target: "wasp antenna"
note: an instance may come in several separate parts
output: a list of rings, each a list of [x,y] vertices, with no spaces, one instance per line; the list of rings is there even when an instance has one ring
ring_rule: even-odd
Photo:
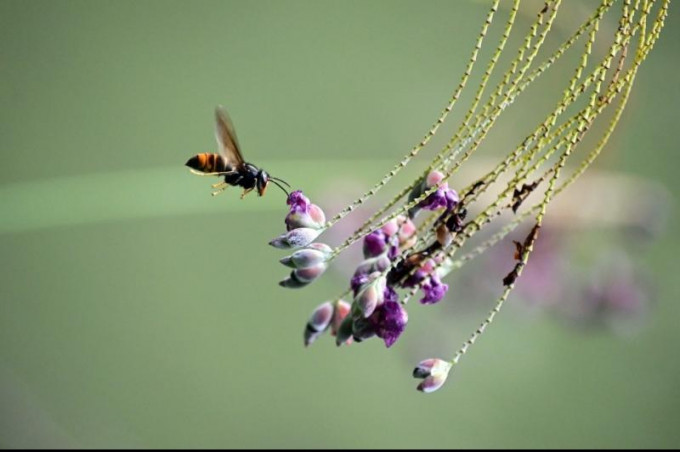
[[[272,179],[276,181],[280,182],[284,184],[288,187],[290,188],[290,183],[289,185],[286,181],[279,178],[270,176],[269,179]]]
[[[289,192],[280,184],[276,180],[271,177],[269,179],[277,186],[282,189],[287,196],[290,196]]]

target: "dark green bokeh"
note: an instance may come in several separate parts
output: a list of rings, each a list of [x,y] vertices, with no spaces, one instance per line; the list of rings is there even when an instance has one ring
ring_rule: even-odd
[[[378,340],[338,350],[326,337],[309,349],[302,348],[302,326],[315,305],[344,288],[342,278],[332,274],[304,291],[283,291],[275,283],[286,274],[267,241],[282,231],[283,197],[272,188],[265,198],[239,201],[235,189],[214,200],[208,194],[208,179],[191,177],[181,165],[193,153],[213,150],[212,109],[220,102],[231,110],[247,158],[313,194],[323,192],[331,181],[368,186],[384,174],[426,131],[458,82],[487,9],[485,2],[356,1],[164,2],[0,1],[0,146],[2,150],[0,244],[4,261],[0,292],[0,447],[671,447],[680,445],[680,360],[676,352],[678,338],[677,218],[673,201],[666,230],[641,261],[658,286],[653,309],[643,328],[629,337],[568,329],[548,318],[528,319],[504,311],[441,391],[428,397],[417,392],[410,371],[418,359],[451,353],[468,336],[488,307],[465,319],[451,318],[451,331],[432,333],[438,311],[413,306],[408,333],[389,351]],[[680,21],[673,6],[660,42],[641,69],[627,113],[600,166],[650,178],[678,193],[677,121]],[[447,338],[433,349],[430,334]],[[518,22],[526,25],[535,8]],[[346,203],[360,191],[347,191]]]

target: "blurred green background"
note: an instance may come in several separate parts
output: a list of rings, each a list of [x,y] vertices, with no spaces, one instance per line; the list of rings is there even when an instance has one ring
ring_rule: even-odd
[[[643,66],[621,125],[597,166],[646,178],[664,185],[671,195],[665,228],[635,263],[646,269],[657,289],[645,323],[631,334],[569,328],[550,316],[524,316],[510,306],[464,359],[441,391],[429,396],[417,392],[410,372],[419,359],[451,355],[481,320],[493,301],[457,315],[454,287],[444,304],[425,309],[413,304],[406,334],[388,351],[378,340],[339,349],[325,336],[307,350],[302,347],[302,329],[313,307],[347,287],[342,275],[333,272],[303,291],[282,290],[276,283],[287,274],[267,241],[283,231],[284,196],[273,186],[262,200],[253,195],[240,202],[237,189],[212,199],[207,178],[193,177],[182,165],[192,154],[214,150],[213,109],[218,103],[229,107],[247,158],[319,200],[333,191],[337,205],[323,205],[331,215],[376,181],[423,136],[457,85],[487,10],[486,2],[416,1],[144,1],[0,1],[0,209],[0,247],[3,259],[0,293],[0,447],[450,447],[680,447],[680,377],[677,257],[678,142],[677,123],[680,20],[674,5],[657,47]],[[567,3],[562,14],[576,22],[594,2]],[[517,23],[523,31],[539,5],[530,1]],[[572,30],[568,19],[547,42],[554,47]],[[528,102],[510,116],[519,122],[535,110]],[[509,143],[499,134],[488,137],[492,148]],[[497,37],[503,19],[490,34]],[[411,175],[426,163],[419,159]]]

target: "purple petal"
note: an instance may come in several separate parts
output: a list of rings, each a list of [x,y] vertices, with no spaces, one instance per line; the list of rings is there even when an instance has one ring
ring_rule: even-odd
[[[448,285],[442,283],[436,275],[432,275],[430,278],[429,283],[424,284],[422,287],[424,293],[424,297],[420,301],[421,304],[434,304],[440,301],[445,295],[448,289]]]
[[[290,212],[306,212],[310,204],[310,200],[303,194],[301,190],[291,192],[287,200],[287,204],[292,207],[290,207]]]
[[[386,347],[389,347],[395,343],[404,330],[408,321],[408,315],[406,311],[399,302],[393,301],[385,301],[377,307],[373,315],[371,316],[371,320],[375,326],[377,336],[384,340]]]

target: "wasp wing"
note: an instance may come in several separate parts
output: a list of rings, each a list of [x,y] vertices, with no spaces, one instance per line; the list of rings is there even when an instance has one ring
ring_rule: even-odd
[[[232,121],[227,112],[222,106],[218,106],[215,111],[216,123],[216,138],[220,154],[227,164],[235,169],[241,168],[245,163],[241,154],[238,141]]]

